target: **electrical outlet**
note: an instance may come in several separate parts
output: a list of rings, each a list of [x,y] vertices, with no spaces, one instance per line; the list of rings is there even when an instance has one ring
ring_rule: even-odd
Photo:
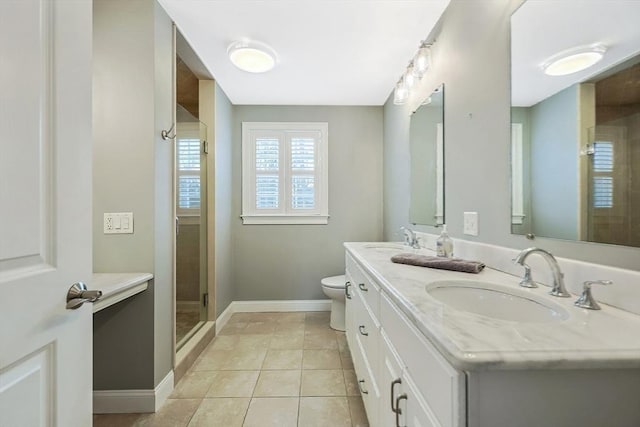
[[[478,212],[464,212],[464,220],[463,233],[466,235],[478,236]]]
[[[113,217],[110,215],[112,214],[104,213],[104,233],[106,234],[112,232],[113,228]]]
[[[133,234],[133,212],[124,212],[122,213],[104,213],[104,234]]]

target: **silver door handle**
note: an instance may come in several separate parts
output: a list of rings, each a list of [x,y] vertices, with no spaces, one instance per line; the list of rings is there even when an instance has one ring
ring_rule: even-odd
[[[366,292],[367,290],[368,292],[368,288],[367,288],[364,283],[360,283],[359,285],[358,283],[358,286],[361,290]]]
[[[83,282],[77,282],[72,285],[69,289],[66,299],[66,309],[76,309],[83,305],[86,302],[94,302],[98,300],[102,295],[102,291],[96,290],[89,291],[86,286]]]

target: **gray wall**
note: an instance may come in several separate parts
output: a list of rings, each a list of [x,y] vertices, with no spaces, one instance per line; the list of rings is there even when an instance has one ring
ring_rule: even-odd
[[[272,300],[325,299],[319,281],[326,276],[344,274],[344,241],[376,241],[382,238],[382,152],[383,114],[382,107],[234,106],[233,144],[232,230],[233,240],[233,279],[235,300]],[[241,225],[241,125],[242,121],[309,122],[329,122],[329,225]]]
[[[93,173],[94,272],[151,272],[155,276],[148,290],[138,295],[101,312],[94,317],[94,389],[153,389],[172,368],[172,296],[172,146],[159,138],[160,130],[172,123],[172,24],[165,12],[154,0],[94,0],[94,27],[93,136],[94,150]],[[134,234],[120,235],[104,235],[102,230],[103,212],[134,212]]]
[[[396,228],[408,222],[408,193],[402,191],[409,186],[408,163],[408,137],[409,113],[441,83],[445,83],[446,91],[445,116],[445,217],[452,237],[518,248],[530,247],[532,243],[523,236],[510,234],[510,29],[509,22],[511,13],[523,1],[480,0],[476,1],[452,0],[439,25],[441,29],[433,49],[433,65],[405,106],[394,106],[390,99],[384,106],[384,195],[384,237],[389,240],[398,240]],[[579,243],[537,237],[533,244],[550,250],[560,256],[639,270],[640,249]],[[463,211],[476,211],[479,215],[479,237],[462,235]],[[439,232],[432,227],[423,226],[416,229],[429,232]],[[437,38],[435,32],[428,39]]]
[[[578,239],[578,223],[579,182],[578,163],[579,158],[578,111],[578,85],[574,85],[532,106],[530,113],[531,163],[531,186],[532,232],[538,236],[551,236],[562,239]]]
[[[218,317],[233,300],[232,268],[231,257],[232,246],[231,231],[233,219],[232,200],[232,143],[233,112],[231,104],[224,91],[215,83],[215,142],[215,243],[216,249],[215,254],[216,312]]]
[[[518,123],[522,124],[523,177],[523,208],[525,217],[523,219],[522,224],[512,224],[511,229],[514,234],[523,234],[532,233],[531,214],[531,174],[530,161],[531,157],[530,124],[530,108],[526,107],[513,107],[511,110],[511,119],[512,123]]]

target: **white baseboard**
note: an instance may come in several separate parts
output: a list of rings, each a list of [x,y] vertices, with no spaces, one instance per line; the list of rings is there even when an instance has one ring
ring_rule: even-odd
[[[232,301],[229,305],[218,317],[216,321],[216,335],[223,328],[234,313],[247,312],[289,312],[312,311],[331,311],[331,300],[273,300],[271,301]]]
[[[152,390],[107,390],[93,391],[93,413],[97,414],[118,413],[152,413],[157,411],[170,395],[174,387],[173,371],[170,371],[160,383]]]

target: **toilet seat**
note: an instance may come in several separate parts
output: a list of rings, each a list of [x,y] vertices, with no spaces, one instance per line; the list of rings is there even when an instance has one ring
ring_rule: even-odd
[[[340,275],[336,276],[328,277],[322,279],[321,282],[322,286],[329,288],[336,289],[344,289],[345,287],[345,275]]]

